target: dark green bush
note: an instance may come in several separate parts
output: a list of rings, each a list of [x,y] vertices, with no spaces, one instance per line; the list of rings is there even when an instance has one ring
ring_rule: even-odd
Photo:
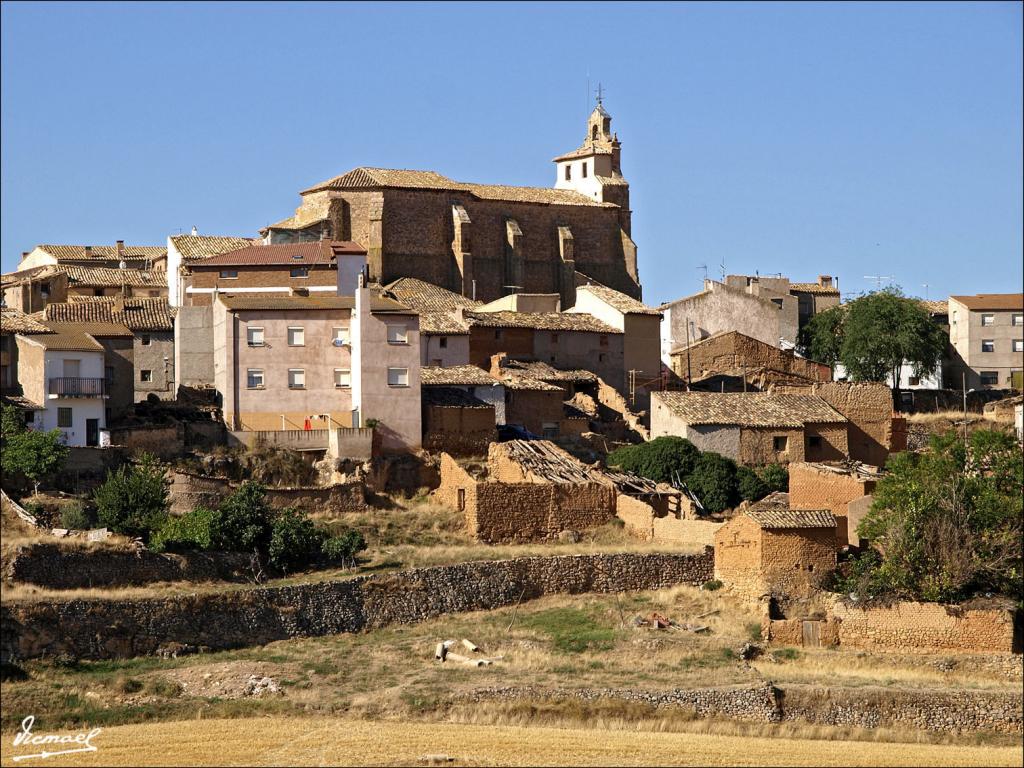
[[[744,466],[738,466],[736,474],[738,491],[741,498],[747,501],[753,502],[761,499],[768,495],[769,489],[766,483],[751,468]]]
[[[313,564],[319,559],[326,536],[325,532],[317,528],[304,512],[294,508],[287,508],[281,511],[273,523],[268,552],[270,563],[276,569],[285,573],[295,571]]]
[[[723,587],[723,582],[716,579],[712,579],[705,582],[702,586],[704,590],[709,591],[717,591]]]
[[[270,543],[272,529],[273,511],[268,504],[264,486],[258,482],[246,481],[219,506],[211,534],[211,545],[213,549],[233,551],[255,551],[266,552]]]
[[[735,462],[717,453],[710,452],[701,454],[692,473],[686,478],[687,485],[700,501],[706,512],[713,514],[721,512],[734,506],[739,498],[736,475],[737,468]]]
[[[95,520],[93,516],[85,507],[81,502],[74,502],[63,507],[60,514],[60,519],[61,527],[73,530],[88,530],[94,528]]]
[[[789,475],[788,470],[785,466],[778,464],[770,464],[763,467],[759,472],[760,479],[768,487],[768,493],[775,492],[787,492],[789,488]]]
[[[367,544],[362,534],[357,531],[350,530],[343,533],[324,540],[321,547],[322,554],[329,562],[338,563],[343,567],[354,564],[356,555],[367,548]]]
[[[169,517],[162,527],[151,539],[150,548],[157,552],[172,551],[207,550],[211,548],[218,519],[218,512],[204,507],[199,507],[181,516]]]
[[[152,456],[145,454],[137,466],[125,465],[112,472],[108,472],[106,480],[94,493],[98,522],[116,533],[146,539],[163,525],[167,517],[168,501],[168,486],[163,470]]]
[[[686,439],[672,436],[663,436],[642,444],[623,447],[609,454],[607,458],[608,465],[646,477],[659,482],[672,482],[677,475],[681,480],[692,472],[701,454],[696,447]]]

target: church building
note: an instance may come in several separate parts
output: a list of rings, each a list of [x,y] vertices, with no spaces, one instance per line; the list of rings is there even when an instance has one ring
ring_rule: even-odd
[[[403,277],[420,279],[484,303],[514,293],[559,294],[563,310],[574,305],[579,274],[637,299],[641,297],[636,245],[631,238],[629,188],[620,168],[620,142],[611,129],[611,117],[599,101],[588,119],[585,139],[578,149],[555,158],[556,180],[553,188],[528,187],[458,182],[434,172],[360,167],[302,190],[302,202],[294,216],[261,230],[265,244],[274,244],[323,239],[356,242],[366,249],[370,280],[384,285]]]

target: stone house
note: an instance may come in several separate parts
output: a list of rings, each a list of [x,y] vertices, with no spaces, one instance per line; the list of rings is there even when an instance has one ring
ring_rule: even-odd
[[[625,294],[592,281],[584,275],[577,273],[576,304],[567,312],[582,312],[590,315],[622,332],[623,336],[623,361],[624,381],[623,394],[627,396],[632,407],[642,410],[649,410],[650,391],[660,390],[662,379],[660,349],[660,334],[662,313]]]
[[[421,368],[421,384],[423,388],[441,387],[461,389],[479,400],[491,405],[494,410],[494,425],[505,425],[505,393],[503,385],[487,372],[473,365],[456,365],[458,366],[441,367],[429,366]]]
[[[73,325],[50,324],[48,333],[16,334],[20,381],[23,397],[30,404],[23,412],[30,429],[48,431],[58,429],[68,446],[99,446],[100,431],[107,428],[107,377],[105,373],[105,348],[97,339]]]
[[[835,520],[831,512],[820,510],[792,510],[781,504],[762,501],[739,512],[715,533],[715,578],[751,596],[773,594],[791,597],[808,597],[817,590],[820,582],[837,566]]]
[[[815,283],[789,283],[789,293],[798,299],[798,322],[801,329],[816,315],[840,305],[841,297],[838,285],[838,278],[827,275],[820,275]]]
[[[836,519],[836,544],[839,549],[848,546],[859,547],[863,544],[855,529],[870,508],[872,496],[880,476],[877,468],[856,462],[834,463],[810,462],[796,462],[789,465],[789,504],[792,509],[819,510],[824,509],[831,511]]]
[[[122,269],[97,266],[60,263],[55,265],[43,265],[4,275],[2,287],[5,305],[27,312],[41,311],[50,303],[71,301],[80,298],[111,297],[122,295],[145,297],[164,297],[167,292],[166,272],[159,270],[147,270],[127,267]]]
[[[786,379],[800,379],[816,382],[831,380],[832,374],[829,366],[796,355],[792,349],[784,349],[736,331],[724,331],[684,346],[678,347],[671,352],[671,367],[676,376],[696,383],[714,375],[746,377],[750,386],[766,373],[775,373]]]
[[[958,389],[965,385],[967,389],[1002,388],[1023,389],[1024,382],[1024,293],[1009,294],[981,294],[970,296],[950,296],[948,305],[950,337],[950,358],[943,374],[948,386]]]
[[[783,336],[780,322],[781,306],[771,300],[713,280],[705,279],[703,291],[665,304],[659,308],[663,314],[661,326],[661,357],[666,366],[672,366],[671,355],[673,351],[718,333],[735,331],[773,346],[781,347],[783,340],[792,343],[796,338],[787,339]]]
[[[491,443],[497,440],[494,405],[483,401],[461,388],[437,386],[424,386],[422,390],[423,425],[423,447],[428,450],[440,450],[453,455],[484,455]]]
[[[260,230],[268,244],[329,238],[359,242],[367,249],[369,281],[385,285],[403,277],[415,278],[485,302],[510,293],[558,293],[564,306],[572,306],[577,268],[604,284],[634,297],[641,296],[635,246],[630,236],[629,188],[620,171],[618,141],[610,129],[611,118],[600,113],[588,119],[587,140],[579,156],[558,158],[559,189],[456,182],[436,172],[359,167],[301,191],[302,203],[292,217]]]
[[[127,327],[133,333],[133,347],[132,351],[134,402],[144,401],[151,393],[162,399],[174,398],[174,321],[167,298],[126,298],[119,296],[110,298],[104,297],[82,298],[66,303],[50,303],[45,309],[44,318],[49,321],[80,324],[113,323]]]
[[[38,245],[30,252],[23,252],[18,267],[18,272],[42,266],[71,265],[116,269],[120,268],[145,271],[166,271],[167,250],[161,246],[147,246],[127,245],[119,239],[113,246],[103,245],[72,245],[44,244]]]
[[[16,334],[43,334],[52,333],[51,329],[31,316],[13,307],[0,307],[0,388],[4,395],[21,395],[21,389],[18,370],[18,346],[16,340]]]
[[[686,438],[702,451],[713,451],[745,465],[757,465],[798,461],[822,461],[843,459],[847,456],[847,419],[821,398],[810,395],[781,395],[765,393],[657,392],[652,394],[651,438],[669,435]]]
[[[491,370],[491,375],[503,386],[505,395],[504,416],[506,424],[520,427],[535,435],[550,439],[565,436],[579,435],[588,430],[590,421],[586,415],[566,403],[565,389],[555,384],[540,380],[514,368],[503,367],[497,363]]]

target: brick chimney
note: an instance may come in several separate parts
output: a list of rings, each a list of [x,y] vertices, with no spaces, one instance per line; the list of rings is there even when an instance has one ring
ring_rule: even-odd
[[[833,284],[833,280],[832,276],[828,275],[819,275],[818,279],[818,283],[820,287],[827,288],[832,288]]]
[[[116,240],[116,248],[117,256],[119,260],[123,258],[124,252],[124,240]]]
[[[87,245],[85,246],[84,247],[84,256],[87,258],[92,256],[92,247],[91,245]]]

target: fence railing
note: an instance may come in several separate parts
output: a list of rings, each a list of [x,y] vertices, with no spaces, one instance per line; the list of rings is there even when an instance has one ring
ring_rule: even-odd
[[[49,379],[48,393],[53,396],[72,397],[103,397],[106,393],[106,380],[102,378],[58,377]]]

